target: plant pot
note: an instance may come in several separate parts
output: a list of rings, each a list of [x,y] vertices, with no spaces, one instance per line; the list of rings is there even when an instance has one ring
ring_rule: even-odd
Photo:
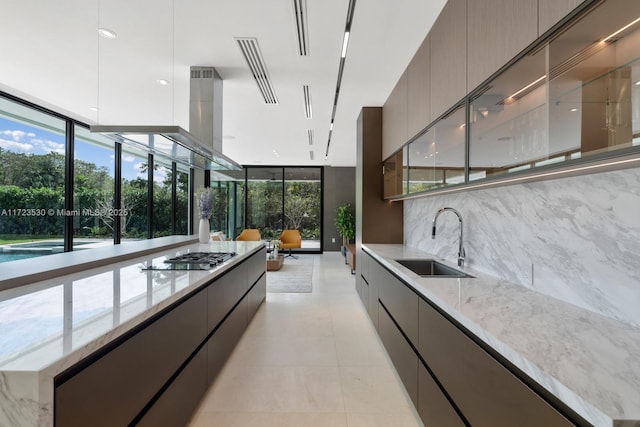
[[[210,226],[209,219],[204,218],[200,218],[198,233],[199,237],[199,242],[202,243],[209,243],[210,239]]]

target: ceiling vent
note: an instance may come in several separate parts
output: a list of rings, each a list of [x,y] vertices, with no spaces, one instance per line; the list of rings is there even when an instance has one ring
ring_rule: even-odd
[[[308,141],[309,145],[312,146],[313,144],[313,139],[314,135],[313,134],[313,130],[311,129],[307,129]]]
[[[314,160],[314,153],[311,149],[309,152],[311,162],[312,161]]]
[[[307,11],[306,0],[292,0],[297,40],[297,49],[300,56],[307,56],[309,52],[308,35],[308,28]]]
[[[256,38],[235,38],[242,53],[256,82],[266,104],[279,104],[270,78],[268,74],[266,65],[263,58]]]
[[[309,87],[308,85],[303,85],[304,106],[305,108],[305,116],[308,120],[312,118],[312,109],[310,92]]]

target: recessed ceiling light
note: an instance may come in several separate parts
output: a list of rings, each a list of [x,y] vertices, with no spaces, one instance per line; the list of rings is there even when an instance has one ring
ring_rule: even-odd
[[[639,80],[634,83],[636,86],[640,85],[640,80]]]
[[[578,111],[578,108],[572,108],[568,111],[574,112]]]
[[[90,107],[88,108],[92,111],[98,111],[98,108],[96,107]]]
[[[118,36],[117,35],[114,31],[107,28],[99,28],[98,31],[99,35],[105,38],[110,39],[114,39]]]
[[[162,86],[166,86],[169,85],[169,81],[165,79],[159,79],[158,78],[157,83]]]

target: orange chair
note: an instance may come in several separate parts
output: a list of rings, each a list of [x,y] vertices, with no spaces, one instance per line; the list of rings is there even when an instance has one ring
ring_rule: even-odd
[[[259,229],[243,229],[243,230],[240,235],[235,239],[238,241],[260,241],[261,239],[261,235]]]
[[[301,235],[297,229],[285,229],[282,233],[278,239],[282,242],[281,249],[289,249],[288,257],[298,258],[292,254],[292,248],[301,248]]]

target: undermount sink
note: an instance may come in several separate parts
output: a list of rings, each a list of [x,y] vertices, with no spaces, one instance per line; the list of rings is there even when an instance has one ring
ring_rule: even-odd
[[[442,278],[447,277],[457,278],[474,277],[464,272],[448,266],[432,259],[401,259],[395,261],[421,277],[438,277]]]

